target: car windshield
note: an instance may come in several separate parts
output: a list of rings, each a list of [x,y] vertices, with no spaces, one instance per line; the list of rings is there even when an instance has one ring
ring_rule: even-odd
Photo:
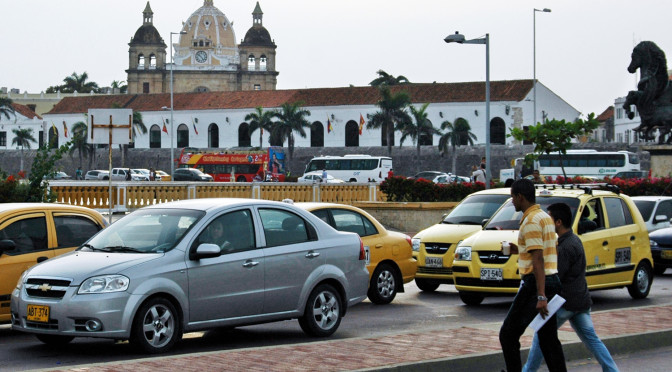
[[[518,212],[516,211],[512,201],[510,199],[502,208],[498,210],[496,214],[490,219],[485,227],[486,230],[518,230],[523,213],[522,211]],[[563,203],[568,204],[572,212],[572,220],[573,220],[580,202],[580,200],[576,198],[562,197],[544,197],[536,196],[536,203],[540,205],[540,206],[543,211],[547,211],[548,206],[555,203]]]
[[[187,209],[148,209],[137,211],[121,219],[102,231],[80,248],[84,250],[112,252],[157,253],[169,251],[177,245],[184,236],[206,212]]]
[[[634,202],[636,206],[640,212],[642,216],[645,221],[648,221],[652,213],[656,203],[655,201],[645,200],[641,200],[633,199]]]
[[[481,225],[484,219],[486,219],[493,215],[498,208],[511,196],[507,194],[500,195],[472,195],[468,197],[455,207],[443,221],[444,224],[466,224]]]

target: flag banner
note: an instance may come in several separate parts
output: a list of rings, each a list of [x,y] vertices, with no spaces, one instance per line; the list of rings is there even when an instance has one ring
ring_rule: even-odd
[[[193,118],[192,116],[192,123],[195,134],[198,135],[198,131],[196,125],[198,122],[198,118]]]
[[[328,116],[327,125],[327,129],[329,134],[332,130],[333,132],[333,128],[329,118]]]
[[[365,121],[361,113],[360,114],[359,132],[359,135],[362,135],[363,127],[365,123]]]
[[[57,129],[53,121],[52,122],[52,128],[54,132],[54,133],[58,133]]]
[[[165,123],[164,122],[162,131],[166,133],[167,135],[168,133],[168,131]]]
[[[68,132],[67,127],[65,121],[63,121],[64,135],[67,139],[68,135]]]

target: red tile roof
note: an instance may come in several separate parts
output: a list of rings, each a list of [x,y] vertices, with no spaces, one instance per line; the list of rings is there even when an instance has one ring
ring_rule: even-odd
[[[39,120],[43,118],[37,114],[32,110],[28,107],[24,105],[16,103],[12,103],[11,105],[15,111],[15,112],[20,114],[28,118],[28,119],[32,119],[36,116]]]
[[[614,115],[614,106],[609,106],[607,109],[596,118],[599,122],[604,122],[613,117]]]
[[[302,102],[304,107],[321,106],[364,105],[375,105],[381,97],[376,87],[359,87],[319,88],[282,90],[190,93],[174,93],[174,110],[234,109],[261,107],[280,107],[284,103]],[[136,111],[157,111],[170,106],[170,93],[153,94],[69,97],[64,98],[47,114],[85,113],[91,108],[110,108],[114,105],[124,108],[131,108]],[[413,103],[465,102],[485,102],[485,82],[466,82],[458,83],[410,84],[391,87],[392,92],[405,91],[409,94]],[[522,101],[532,89],[532,80],[515,80],[511,81],[492,81],[490,85],[490,101]]]

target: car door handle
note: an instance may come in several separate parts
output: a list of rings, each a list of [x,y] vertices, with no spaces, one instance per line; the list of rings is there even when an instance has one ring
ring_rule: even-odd
[[[321,255],[320,254],[320,253],[312,251],[310,251],[304,256],[307,258],[315,258]]]
[[[260,263],[256,261],[247,260],[242,266],[246,268],[248,268],[256,266]]]
[[[49,259],[45,256],[41,256],[37,258],[36,262],[39,263],[43,262]]]
[[[376,243],[375,248],[382,248],[383,246],[383,244],[377,244]]]

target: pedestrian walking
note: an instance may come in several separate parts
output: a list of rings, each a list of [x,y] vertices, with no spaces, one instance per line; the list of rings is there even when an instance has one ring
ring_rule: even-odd
[[[323,169],[322,174],[322,181],[323,183],[327,183],[328,174],[327,173],[326,169]]]
[[[81,180],[83,179],[82,175],[82,171],[81,167],[78,167],[75,173],[76,177],[76,180]]]
[[[600,364],[603,371],[617,372],[618,369],[611,355],[606,347],[595,332],[590,314],[590,309],[592,302],[585,277],[586,261],[584,249],[580,238],[571,231],[572,215],[570,207],[562,202],[548,206],[548,212],[554,223],[555,230],[558,236],[558,273],[562,286],[560,294],[566,301],[556,314],[558,328],[568,320],[570,324],[586,347],[590,350]],[[541,364],[542,354],[540,350],[538,338],[535,334],[524,370],[530,372],[537,371]]]
[[[472,175],[474,182],[479,182],[484,183],[486,182],[485,171],[485,164],[481,163],[479,168],[475,170],[472,174]]]
[[[522,179],[514,182],[511,187],[511,198],[516,211],[524,213],[521,219],[517,245],[510,242],[511,253],[518,253],[518,267],[522,282],[505,319],[500,329],[499,338],[508,372],[520,372],[522,368],[520,353],[520,338],[535,316],[539,314],[544,318],[549,317],[548,300],[560,292],[561,283],[557,274],[557,256],[556,245],[557,241],[553,221],[536,203],[534,184],[529,180]],[[556,317],[554,313],[537,333],[541,350],[550,371],[567,371],[562,347],[557,335]]]

